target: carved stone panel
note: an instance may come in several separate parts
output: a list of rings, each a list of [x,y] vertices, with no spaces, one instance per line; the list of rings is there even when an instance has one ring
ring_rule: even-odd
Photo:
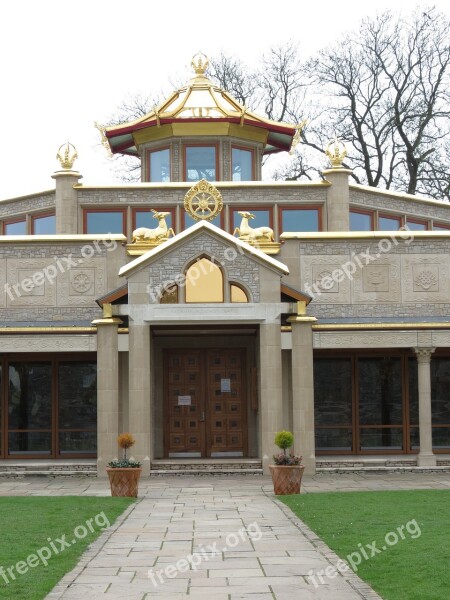
[[[4,286],[6,302],[6,306],[10,308],[29,306],[54,306],[56,298],[56,282],[58,275],[58,270],[54,260],[41,258],[27,258],[26,260],[22,259],[7,259],[7,269],[6,287]]]
[[[448,302],[449,298],[449,282],[448,284],[449,272],[448,263],[442,255],[428,254],[424,255],[407,255],[402,257],[402,294],[404,302]]]
[[[354,273],[352,285],[352,299],[354,303],[358,303],[399,302],[401,294],[400,286],[401,282],[400,271],[400,256],[381,257],[375,262],[365,266]]]
[[[105,279],[106,281],[106,270],[105,259],[101,258],[93,258],[91,259],[83,259],[82,263],[76,267],[72,267],[58,276],[57,285],[57,292],[58,306],[83,306],[93,304],[96,298],[97,298],[106,292]]]
[[[349,261],[349,255],[336,255],[331,257],[328,255],[318,255],[314,256],[301,256],[301,289],[313,297],[315,302],[325,303],[350,304],[350,281],[353,276],[346,268]]]

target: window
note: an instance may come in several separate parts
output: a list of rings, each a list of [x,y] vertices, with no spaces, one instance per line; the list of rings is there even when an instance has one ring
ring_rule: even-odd
[[[395,231],[401,228],[401,217],[392,216],[388,215],[383,215],[379,214],[378,219],[378,230],[383,231]]]
[[[202,179],[209,181],[214,181],[218,180],[217,156],[217,150],[216,146],[185,146],[185,180],[189,182],[196,182]]]
[[[56,218],[54,214],[48,215],[38,215],[32,216],[32,234],[39,235],[51,235],[56,233]]]
[[[149,152],[149,166],[150,182],[170,182],[170,151],[168,147],[167,148]]]
[[[350,213],[350,231],[369,231],[373,230],[373,214],[369,212],[365,212],[361,211],[351,210]]]
[[[280,207],[280,226],[281,232],[306,232],[321,231],[321,208],[319,207],[303,206],[305,207]]]
[[[273,228],[273,213],[272,208],[264,209],[260,208],[244,207],[238,207],[232,209],[232,233],[234,232],[235,228],[239,227],[242,220],[242,216],[238,214],[240,211],[244,211],[249,212],[254,215],[254,219],[249,220],[249,225],[253,228],[264,227],[269,227]]]
[[[154,218],[154,214],[149,207],[146,209],[133,209],[133,230],[141,227],[145,227],[151,229],[155,229],[158,225],[158,221]],[[170,213],[165,219],[168,228],[174,228],[175,218],[175,209],[171,208],[161,207],[161,205],[157,205],[159,210],[163,210]]]
[[[26,220],[22,219],[23,220],[12,221],[4,223],[4,235],[26,235],[27,231]]]
[[[434,222],[433,225],[433,230],[438,231],[446,231],[450,230],[450,224],[443,224]]]
[[[232,181],[249,181],[253,180],[253,151],[236,147],[232,147]]]
[[[431,391],[433,448],[449,451],[450,447],[450,357],[433,357],[431,361]]]
[[[239,286],[235,284],[230,284],[230,298],[232,303],[248,303],[248,299],[247,295],[243,289]]]
[[[217,265],[207,258],[201,258],[190,266],[186,273],[186,284],[185,288],[186,298],[186,303],[194,303],[205,302],[209,303],[224,302],[224,292],[223,275],[221,270]]]
[[[407,218],[406,223],[407,228],[414,231],[419,231],[426,230],[428,229],[428,225],[427,221],[423,221]]]
[[[111,210],[87,209],[84,213],[84,233],[91,234],[125,233],[126,225],[126,214],[125,209]]]

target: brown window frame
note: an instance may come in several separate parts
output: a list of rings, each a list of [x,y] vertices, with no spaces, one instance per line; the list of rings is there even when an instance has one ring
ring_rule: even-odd
[[[350,207],[349,212],[349,218],[350,220],[350,215],[351,213],[356,214],[368,215],[370,217],[371,221],[371,227],[370,231],[374,231],[375,221],[375,215],[374,211],[355,208]],[[349,225],[349,231],[357,231],[355,230],[350,229],[350,222]]]
[[[405,226],[408,226],[408,223],[413,223],[423,225],[427,226],[426,227],[424,231],[429,231],[430,229],[430,221],[425,219],[423,219],[409,218],[407,215],[405,218]]]
[[[432,228],[433,231],[435,226],[442,228],[440,229],[450,230],[450,224],[448,223],[444,223],[433,221]],[[437,229],[436,231],[438,231]]]
[[[183,181],[194,185],[197,182],[187,182],[187,168],[186,149],[193,147],[215,147],[215,163],[216,177],[215,181],[222,181],[219,166],[220,166],[219,155],[219,143],[184,143],[183,146]]]
[[[176,230],[176,207],[170,206],[172,207],[167,207],[158,205],[158,210],[162,212],[170,212],[172,216],[172,229]],[[136,222],[136,213],[139,212],[146,212],[144,211],[150,212],[152,207],[132,207],[132,230],[137,229]],[[155,219],[155,227],[157,226],[157,222]]]
[[[60,460],[78,458],[96,458],[98,453],[67,453],[61,454],[59,444],[59,435],[60,431],[58,410],[59,406],[58,389],[58,374],[59,364],[65,362],[92,362],[97,363],[97,353],[87,352],[70,354],[60,353],[17,353],[0,356],[0,364],[2,368],[1,397],[0,406],[1,412],[0,427],[1,433],[0,458],[4,460],[39,459],[55,459]],[[37,431],[49,431],[51,435],[51,452],[42,454],[9,454],[9,431],[31,431],[29,430],[10,430],[8,408],[9,395],[8,384],[8,367],[11,362],[21,362],[50,363],[52,372],[51,392],[52,396],[51,416],[52,424],[50,429],[36,430]],[[87,428],[85,429],[76,429],[76,431],[93,431]]]
[[[284,231],[283,224],[283,210],[318,210],[318,232],[323,231],[323,219],[322,217],[323,205],[319,204],[300,204],[296,205],[278,205],[278,222],[279,232],[281,235]]]
[[[380,231],[384,231],[379,229],[379,219],[381,218],[394,219],[398,221],[399,225],[399,230],[401,226],[402,227],[404,219],[402,215],[395,215],[387,213],[378,213],[377,218],[377,230]]]
[[[39,213],[35,213],[31,215],[31,234],[33,235],[37,235],[34,233],[35,221],[36,220],[42,218],[54,216],[56,219],[56,215],[55,211],[49,211],[51,212]]]
[[[24,222],[26,227],[25,228],[26,230],[24,234],[17,234],[20,235],[28,235],[29,233],[29,227],[27,221],[26,215],[23,215],[25,216],[9,219],[7,219],[2,222],[2,226],[4,235],[17,235],[15,234],[7,234],[6,231],[6,226],[12,224]]]
[[[265,210],[269,211],[269,227],[274,229],[274,208],[272,204],[268,205],[247,205],[243,206],[239,205],[237,206],[233,205],[229,205],[230,215],[230,233],[233,234],[235,228],[233,224],[234,221],[233,216],[234,212],[241,211],[251,212],[255,210],[256,211]]]
[[[89,213],[114,212],[119,212],[123,214],[123,230],[122,232],[126,237],[127,233],[127,208],[103,207],[101,208],[83,208],[83,234],[88,234],[87,229],[87,216]],[[118,233],[116,232],[110,232],[113,233]],[[92,235],[97,235],[95,234],[89,234]],[[105,235],[103,234],[97,234],[100,235]]]

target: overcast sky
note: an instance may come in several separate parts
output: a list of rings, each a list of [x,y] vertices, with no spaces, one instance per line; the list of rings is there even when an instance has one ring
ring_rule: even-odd
[[[388,8],[411,13],[413,4],[408,0],[378,0],[373,3],[327,0],[309,3],[298,0],[239,2],[191,2],[176,0],[157,2],[150,0],[82,0],[67,2],[52,0],[2,0],[0,4],[1,118],[0,159],[1,169],[0,200],[54,188],[51,174],[60,167],[55,157],[60,145],[69,140],[77,147],[79,158],[75,165],[83,176],[83,183],[104,185],[117,182],[103,148],[98,146],[99,137],[93,121],[105,122],[124,97],[137,92],[148,93],[166,87],[168,78],[175,75],[187,81],[191,76],[190,59],[199,50],[211,56],[222,50],[234,54],[251,63],[271,46],[290,40],[299,40],[305,56],[338,39],[344,32],[357,27],[360,20]],[[450,16],[450,1],[438,0],[434,4]]]

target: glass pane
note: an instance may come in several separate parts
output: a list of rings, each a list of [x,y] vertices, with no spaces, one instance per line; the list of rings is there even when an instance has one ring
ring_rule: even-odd
[[[350,358],[318,358],[314,360],[314,376],[315,422],[318,427],[322,425],[352,425],[352,371]]]
[[[186,274],[186,285],[185,290],[187,303],[200,302],[223,302],[223,277],[220,269],[216,264],[205,258],[203,258],[191,265]]]
[[[24,220],[25,221],[21,221],[13,223],[6,223],[4,229],[5,235],[26,235],[27,231],[26,230],[26,221]]]
[[[68,362],[59,364],[58,375],[59,429],[96,429],[97,419],[97,367],[95,362]]]
[[[432,419],[433,425],[442,424],[446,424],[450,425],[450,357],[438,357],[431,360],[431,391]]]
[[[230,288],[231,294],[231,302],[234,303],[234,302],[239,303],[247,303],[248,299],[246,293],[238,286],[231,284]]]
[[[196,182],[202,179],[209,181],[216,181],[216,148],[211,146],[203,147],[193,146],[195,147],[186,147],[186,181]]]
[[[94,234],[123,233],[124,226],[123,219],[123,212],[112,212],[102,211],[100,212],[88,212],[86,215],[86,220],[87,226],[86,233]]]
[[[51,216],[46,216],[33,219],[33,233],[36,235],[50,235],[55,234],[56,230],[56,219],[55,215],[49,215]]]
[[[319,213],[318,209],[282,209],[282,232],[287,232],[289,231],[294,232],[301,231],[306,232],[319,230]]]
[[[432,431],[433,447],[441,449],[450,449],[450,427],[433,427]]]
[[[170,153],[169,149],[162,149],[164,150],[154,151],[150,153],[150,182],[170,182]]]
[[[51,432],[9,432],[9,455],[24,454],[51,454]]]
[[[252,181],[252,152],[250,151],[236,148],[232,148],[232,181]]]
[[[350,231],[372,231],[372,219],[371,215],[355,212],[350,211]]]
[[[9,402],[8,406],[9,430],[24,429],[47,429],[52,427],[52,396],[51,392],[52,372],[52,367],[50,363],[32,363],[18,362],[9,364]]]
[[[59,442],[60,454],[77,453],[95,453],[97,450],[97,431],[91,431],[87,432],[85,431],[59,431]]]
[[[145,227],[151,229],[153,229],[158,226],[158,221],[153,218],[153,213],[149,210],[144,210],[140,211],[136,211],[135,216],[136,228]],[[165,217],[165,220],[168,228],[173,228],[172,219],[172,215],[171,213]]]
[[[400,219],[393,217],[389,217],[379,216],[378,221],[378,229],[382,231],[394,231],[400,229]]]
[[[382,449],[391,450],[403,450],[403,430],[400,426],[399,428],[360,428],[360,446],[361,450],[378,450]]]
[[[419,432],[419,428],[417,427],[411,427],[410,430],[410,450],[419,450],[420,446]]]
[[[265,226],[270,227],[270,210],[252,210],[250,214],[253,214],[255,218],[249,220],[249,224],[252,228],[256,228]],[[233,210],[233,230],[240,225],[242,220],[242,216],[238,214],[239,210]]]
[[[402,424],[402,390],[401,361],[399,357],[385,357],[381,358],[358,358],[360,425],[385,425]]]
[[[194,225],[199,222],[191,217],[188,213],[184,213],[185,217],[184,220],[185,224],[185,228],[192,227],[190,226]],[[221,218],[220,214],[213,219],[209,221],[208,222],[213,224],[218,227],[221,228]]]
[[[351,451],[353,446],[352,441],[352,428],[319,428],[321,427],[315,429],[315,440],[316,450],[341,451]]]
[[[421,231],[422,230],[427,230],[427,224],[423,223],[418,223],[407,220],[406,225],[408,229],[413,230]]]
[[[419,423],[418,393],[418,372],[417,359],[414,357],[409,357],[408,360],[408,369],[409,391],[409,416],[410,425],[418,425]]]

